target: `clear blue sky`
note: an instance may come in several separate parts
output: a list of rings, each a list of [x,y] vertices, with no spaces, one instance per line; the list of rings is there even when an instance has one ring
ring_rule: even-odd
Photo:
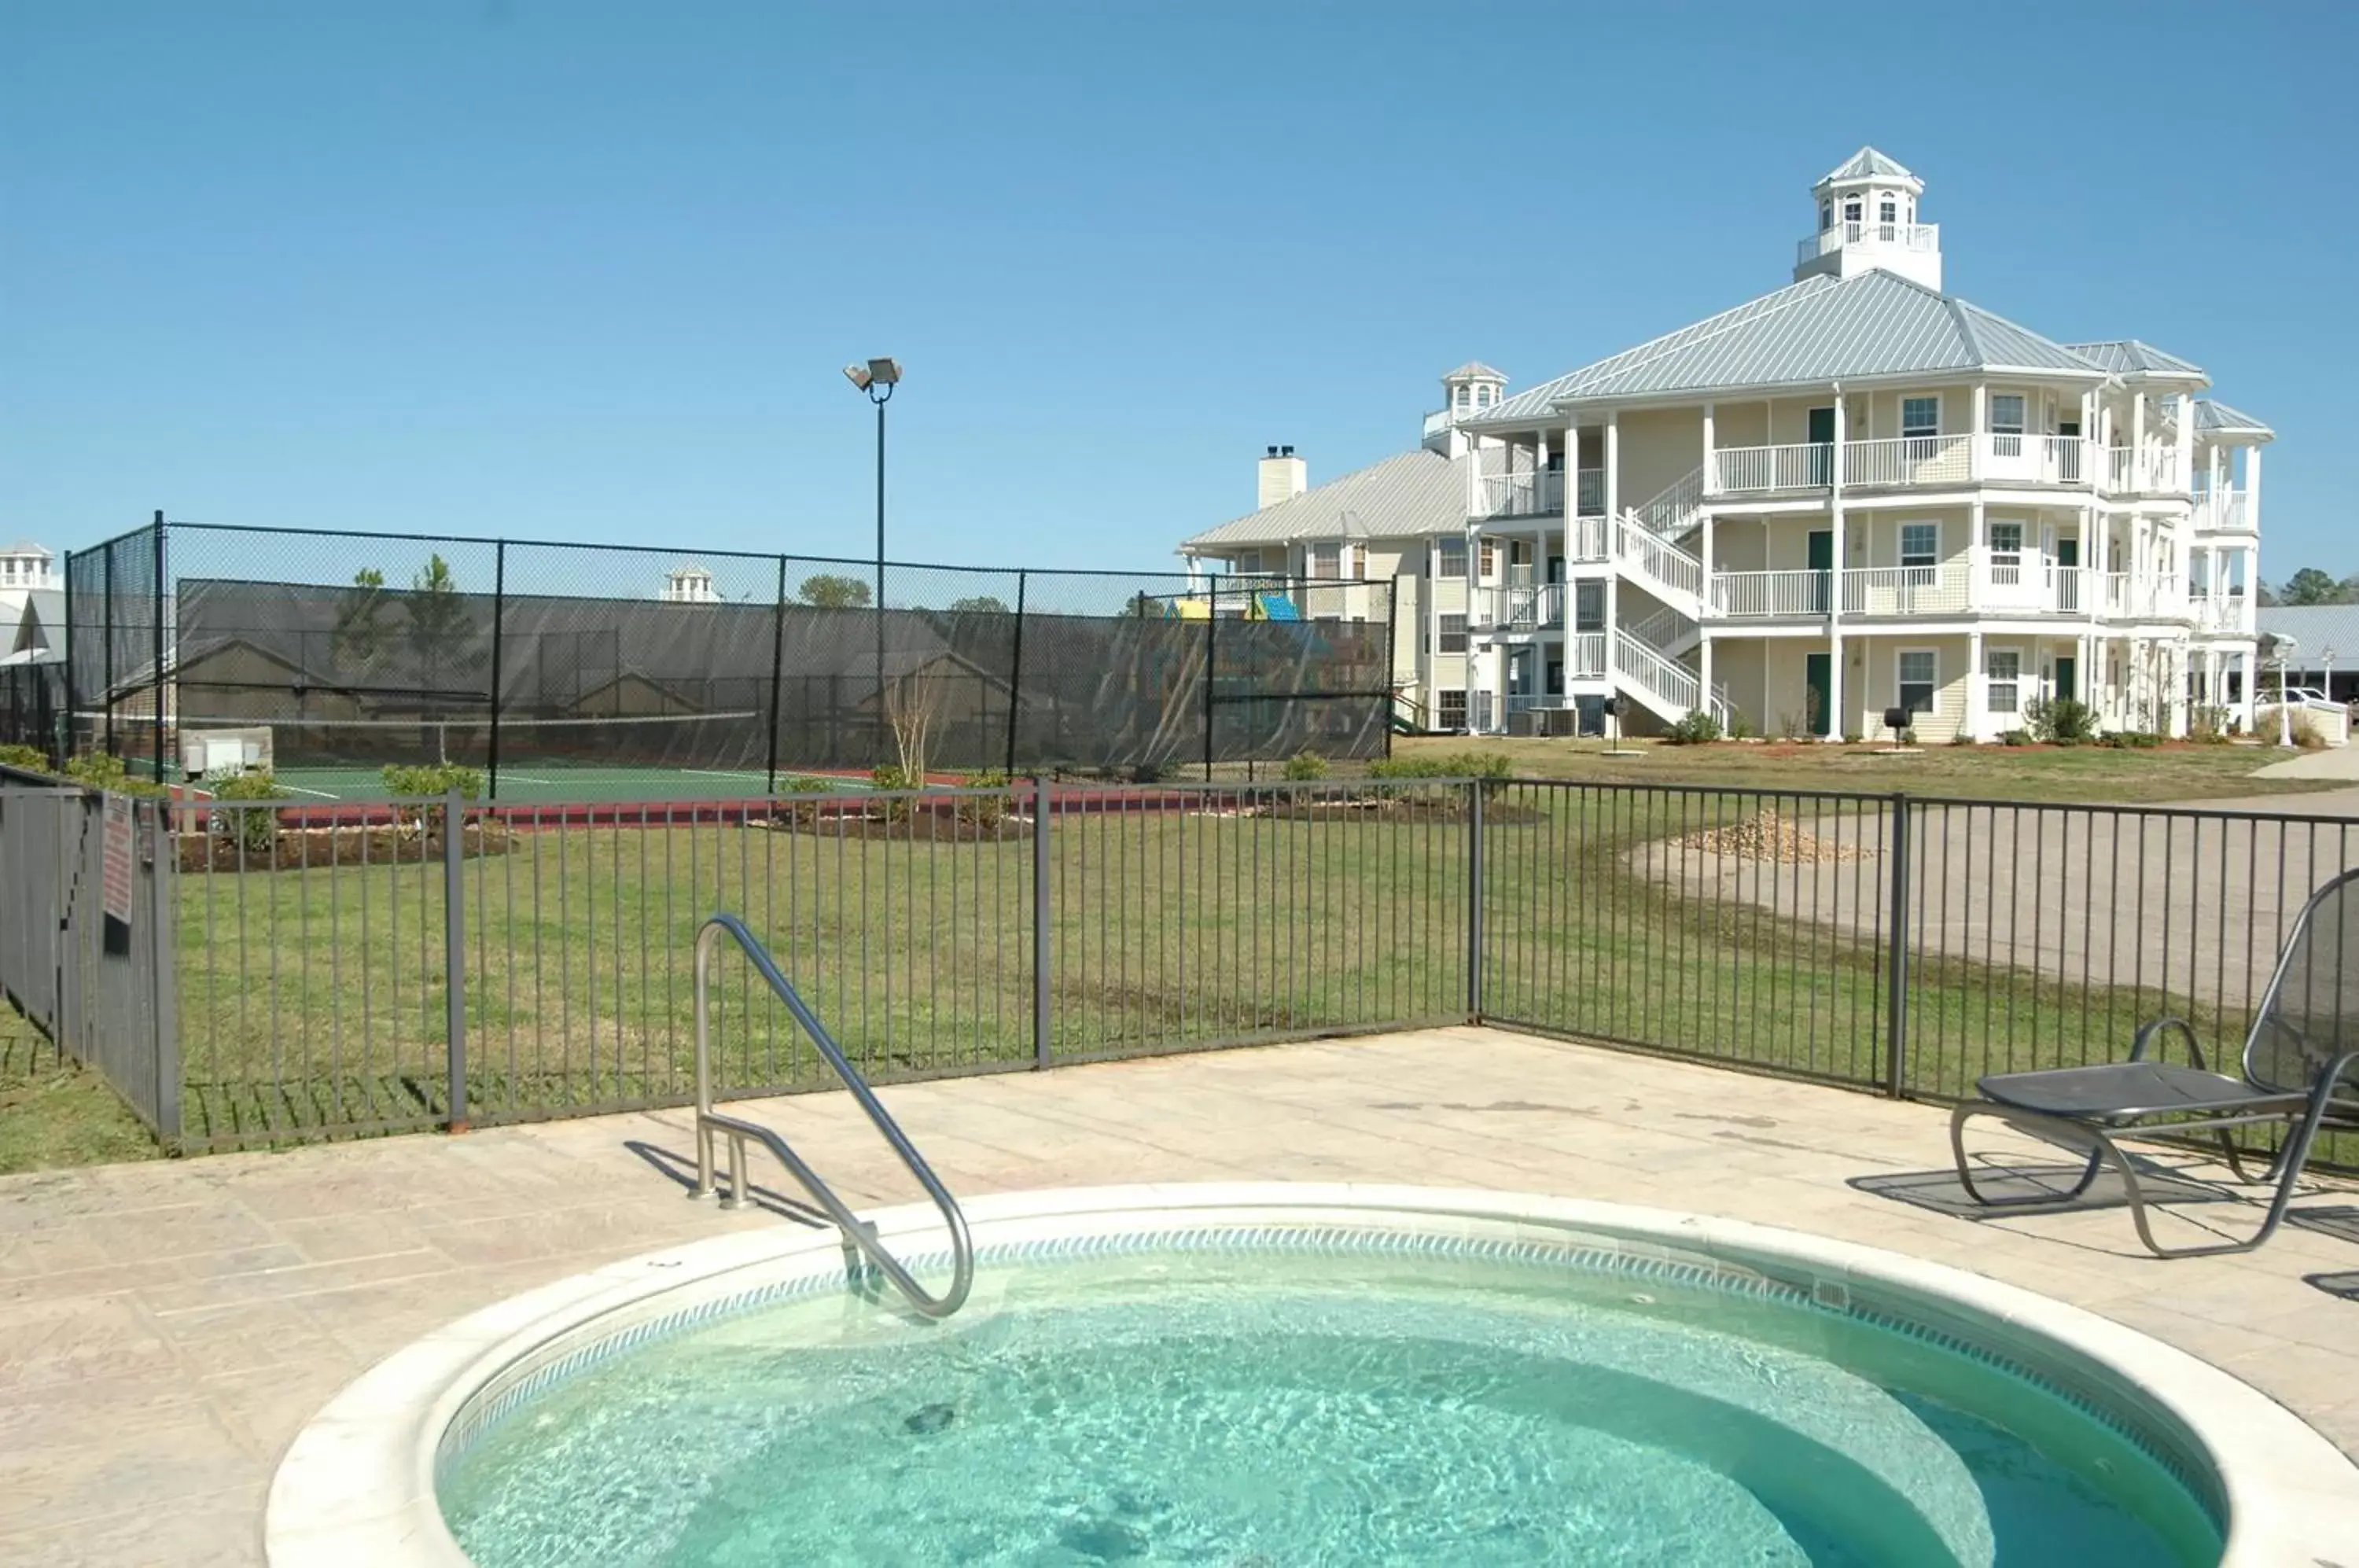
[[[1326,4],[821,5],[490,0],[0,4],[0,533],[79,546],[165,510],[190,518],[856,554],[871,548],[872,423],[837,366],[889,351],[909,372],[892,410],[892,554],[900,559],[1136,568],[1166,563],[1182,534],[1251,508],[1254,458],[1267,441],[1299,445],[1316,482],[1411,445],[1440,370],[1479,356],[1527,385],[1783,283],[1816,175],[1871,141],[1925,176],[1954,291],[2057,338],[2137,335],[2207,365],[2221,397],[2270,421],[2264,576],[2359,564],[2333,479],[2359,426],[2354,298],[2356,6],[2083,5],[1995,18],[1953,9]]]

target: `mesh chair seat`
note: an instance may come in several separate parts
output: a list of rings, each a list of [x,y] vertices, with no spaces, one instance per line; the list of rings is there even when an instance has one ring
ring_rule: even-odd
[[[1995,1104],[2060,1117],[2108,1118],[2134,1112],[2234,1112],[2256,1109],[2273,1104],[2299,1104],[2301,1097],[2260,1089],[2238,1078],[2150,1060],[1987,1076],[1976,1085],[1983,1098]]]

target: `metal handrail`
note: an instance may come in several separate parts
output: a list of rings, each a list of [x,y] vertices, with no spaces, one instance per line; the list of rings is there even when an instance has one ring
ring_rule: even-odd
[[[737,916],[716,912],[701,928],[694,949],[694,1023],[698,1175],[693,1195],[701,1199],[714,1192],[714,1133],[726,1134],[731,1143],[730,1186],[722,1206],[736,1207],[747,1192],[745,1142],[750,1138],[765,1146],[803,1186],[858,1250],[891,1281],[918,1313],[931,1320],[950,1317],[967,1301],[973,1276],[973,1249],[962,1211],[818,1018],[779,970],[765,947]],[[723,935],[733,939],[837,1073],[856,1102],[940,1212],[951,1237],[954,1275],[948,1291],[939,1299],[928,1292],[830,1187],[772,1127],[712,1110],[710,1066],[708,997],[711,955]]]

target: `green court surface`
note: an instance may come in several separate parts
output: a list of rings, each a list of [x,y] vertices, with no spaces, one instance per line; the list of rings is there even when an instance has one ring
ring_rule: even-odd
[[[673,802],[759,799],[769,792],[769,777],[765,771],[560,765],[534,761],[501,768],[495,786],[498,804]],[[380,802],[390,799],[380,769],[363,767],[295,767],[277,769],[274,779],[289,793],[289,803]],[[782,770],[777,784],[781,792],[794,789],[797,777],[809,777],[835,789],[860,790],[871,788],[867,779],[854,775],[794,774]],[[493,799],[489,779],[484,799]]]

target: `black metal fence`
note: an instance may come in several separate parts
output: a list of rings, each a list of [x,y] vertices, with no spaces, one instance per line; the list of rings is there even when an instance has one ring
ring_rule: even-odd
[[[2359,819],[1669,786],[1391,780],[1115,788],[1054,784],[698,804],[475,806],[452,799],[365,811],[243,801],[179,806],[154,908],[168,912],[171,1039],[155,1042],[179,1077],[164,1138],[190,1149],[669,1105],[690,1094],[690,954],[699,921],[724,909],[749,921],[864,1071],[879,1080],[979,1073],[1475,1019],[1918,1098],[1963,1096],[1981,1074],[2117,1058],[2144,1019],[2184,1016],[2215,1062],[2233,1060],[2284,936],[2310,890],[2359,858]],[[829,1084],[789,1020],[742,975],[721,996],[719,1076],[735,1096]]]
[[[168,775],[180,730],[268,729],[277,769],[375,770],[389,763],[461,762],[485,770],[494,800],[502,779],[586,768],[690,774],[720,797],[773,792],[788,775],[897,764],[962,771],[1097,770],[1138,778],[1310,751],[1342,758],[1384,755],[1392,731],[1391,583],[953,568],[788,556],[166,523],[165,519],[68,560],[67,744],[104,748]]]

